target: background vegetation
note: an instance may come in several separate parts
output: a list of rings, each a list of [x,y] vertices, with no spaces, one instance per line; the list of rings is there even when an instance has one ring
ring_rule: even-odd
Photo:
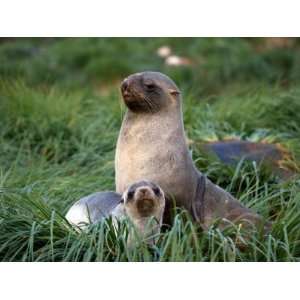
[[[24,39],[0,39],[0,245],[0,260],[5,261],[300,261],[300,201],[299,184],[300,132],[300,40],[294,39],[268,38],[264,39],[218,38],[128,38]],[[125,109],[120,101],[119,84],[127,74],[143,70],[159,70],[171,76],[182,90],[184,97],[184,118],[186,130],[191,142],[191,149],[194,160],[200,169],[211,179],[235,195],[242,202],[273,222],[273,229],[270,235],[263,237],[257,232],[244,242],[238,229],[228,232],[220,232],[216,227],[204,233],[192,223],[183,211],[176,213],[173,227],[163,232],[157,245],[151,248],[142,243],[131,249],[126,248],[126,234],[129,224],[123,224],[117,233],[112,229],[111,220],[91,227],[90,231],[79,234],[70,227],[63,217],[70,205],[80,197],[99,190],[114,190],[114,153],[117,136]],[[241,160],[237,166],[227,166],[201,149],[202,143],[231,138],[280,144],[289,153],[281,163],[282,167],[291,169],[296,175],[284,181],[264,167]],[[174,54],[184,58],[186,63],[179,66],[168,65],[165,59],[157,55],[157,48],[168,45]]]

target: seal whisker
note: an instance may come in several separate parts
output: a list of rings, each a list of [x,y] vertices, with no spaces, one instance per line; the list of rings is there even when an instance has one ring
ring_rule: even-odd
[[[141,97],[143,102],[146,104],[148,111],[151,111],[149,112],[153,113],[153,106],[150,100],[151,99],[149,99],[143,95],[143,97]]]
[[[145,101],[151,105],[151,110],[152,108],[151,112],[157,112],[158,110],[158,105],[154,104],[149,97],[145,95],[144,98]]]
[[[153,112],[153,106],[150,100],[148,99],[146,98],[148,97],[144,97],[143,99],[148,106],[148,107],[149,108],[150,112]]]

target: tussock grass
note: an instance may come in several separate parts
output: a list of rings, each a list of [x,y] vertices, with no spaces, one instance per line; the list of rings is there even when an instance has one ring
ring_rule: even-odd
[[[233,39],[186,39],[183,44],[181,39],[126,40],[92,39],[20,40],[0,44],[0,57],[5,63],[0,66],[0,261],[300,261],[300,206],[299,155],[300,143],[299,90],[295,84],[298,79],[297,70],[293,63],[298,58],[292,49],[268,49],[257,52],[256,46],[261,44],[262,40]],[[119,100],[118,84],[123,75],[145,69],[154,69],[163,71],[171,75],[183,89],[184,103],[184,121],[188,137],[193,141],[190,148],[196,165],[212,180],[238,197],[242,203],[256,211],[274,224],[270,235],[263,237],[259,232],[255,232],[246,238],[241,228],[231,228],[223,233],[213,225],[207,233],[193,223],[184,211],[179,210],[175,213],[173,226],[162,231],[157,244],[151,248],[143,241],[134,247],[127,247],[126,238],[131,225],[124,221],[115,232],[111,219],[90,227],[88,231],[79,233],[70,226],[64,218],[69,206],[81,197],[99,190],[114,190],[114,154],[116,141],[124,112]],[[296,172],[295,177],[283,182],[262,166],[242,161],[236,166],[227,166],[202,151],[199,143],[212,140],[220,140],[233,137],[245,140],[279,143],[291,153],[285,165],[290,167]],[[188,56],[196,62],[195,67],[174,69],[164,66],[162,60],[155,55],[156,48],[166,43],[175,49],[177,54]],[[281,79],[289,80],[289,86],[282,86]]]

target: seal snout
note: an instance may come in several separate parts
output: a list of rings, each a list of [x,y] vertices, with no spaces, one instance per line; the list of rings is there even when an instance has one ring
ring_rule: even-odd
[[[136,204],[137,210],[140,215],[140,216],[145,217],[149,216],[154,213],[155,207],[156,207],[154,199],[140,198],[142,199],[138,199]]]
[[[121,85],[121,89],[122,95],[125,101],[126,100],[130,100],[128,99],[132,96],[131,95],[129,88],[129,81],[127,77],[125,80],[124,79]]]
[[[152,198],[154,196],[152,190],[148,187],[141,187],[136,190],[136,196],[139,198]]]
[[[141,186],[143,187],[138,187],[135,192],[135,197],[136,207],[139,214],[144,217],[149,216],[154,213],[155,209],[158,200],[155,195],[151,187],[149,186]]]
[[[129,83],[128,78],[125,78],[121,84],[121,90],[122,92],[126,92],[129,86]]]
[[[125,78],[121,84],[121,91],[123,98],[125,102],[125,103],[129,102],[134,99],[134,94],[132,80],[133,79],[127,78],[126,79]]]

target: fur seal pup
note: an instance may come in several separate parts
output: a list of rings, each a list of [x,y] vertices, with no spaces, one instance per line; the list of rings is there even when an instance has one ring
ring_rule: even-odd
[[[165,205],[165,198],[163,190],[157,185],[151,182],[147,181],[141,181],[132,185],[124,192],[123,197],[125,213],[133,223],[140,237],[148,243],[154,244],[159,233],[162,223]],[[129,243],[132,243],[132,240],[129,240]],[[134,236],[131,233],[130,236]]]
[[[167,200],[166,207],[166,215],[163,222],[168,222],[170,199],[175,199],[177,206],[183,207],[192,214],[193,218],[200,223],[206,230],[215,220],[220,220],[219,227],[223,227],[230,222],[240,222],[258,225],[264,223],[261,217],[249,209],[245,207],[236,199],[226,191],[214,184],[195,167],[187,146],[186,141],[182,113],[182,102],[180,90],[170,78],[160,72],[144,72],[131,75],[122,82],[121,91],[124,102],[128,109],[123,120],[117,143],[115,161],[116,191],[122,193],[133,183],[144,178],[160,185],[164,191]]]
[[[97,192],[82,198],[73,204],[73,205],[66,214],[66,218],[70,224],[78,227],[84,229],[87,225],[96,223],[111,216],[115,219],[122,219],[128,217],[137,231],[129,233],[129,240],[132,242],[136,233],[147,242],[152,243],[155,241],[155,237],[159,234],[165,206],[165,200],[164,193],[159,186],[151,182],[143,180],[132,184],[122,195],[111,191]]]

